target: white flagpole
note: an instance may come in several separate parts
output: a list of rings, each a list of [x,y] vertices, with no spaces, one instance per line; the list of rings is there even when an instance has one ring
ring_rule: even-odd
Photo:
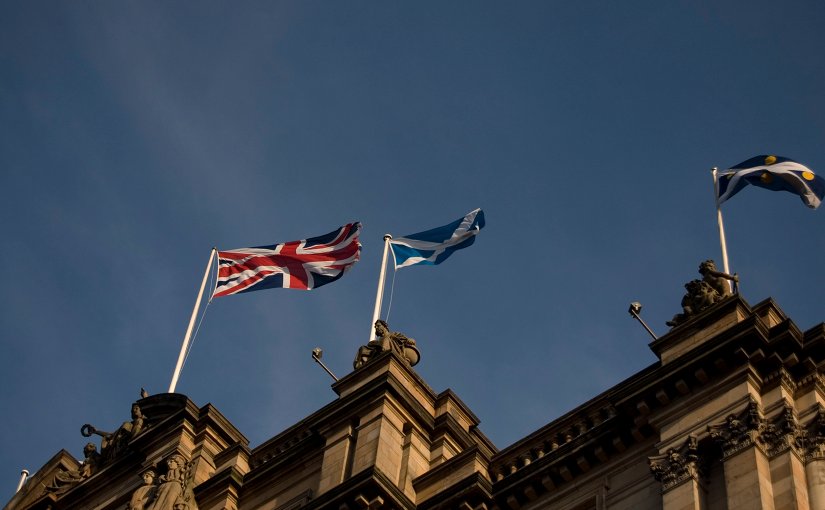
[[[730,274],[728,259],[723,221],[719,199],[718,170],[717,166],[712,168],[712,173],[714,184],[715,199],[717,212],[717,220],[720,239],[720,243],[722,255],[723,269],[724,273]],[[732,291],[732,281],[727,283],[730,285]]]
[[[386,272],[387,257],[389,246],[389,242],[393,237],[389,234],[385,234],[384,239],[385,243],[383,252],[379,279],[374,311],[370,327],[369,340],[375,340],[374,324],[380,317],[382,303],[382,299],[384,291],[384,284]]]
[[[168,393],[174,393],[186,355],[199,306],[201,302],[204,290],[212,264],[213,257],[216,255],[216,248],[212,248],[201,285],[199,290],[193,310],[183,342],[169,388]]]

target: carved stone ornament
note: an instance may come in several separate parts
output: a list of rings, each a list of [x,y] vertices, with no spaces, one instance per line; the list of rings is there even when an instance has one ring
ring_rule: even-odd
[[[102,437],[101,444],[101,462],[106,463],[112,460],[125,451],[129,442],[146,429],[146,419],[140,408],[137,404],[133,404],[131,412],[131,421],[124,422],[120,427],[113,432],[108,432],[102,431],[89,424],[84,424],[81,428],[81,434],[85,437],[90,437],[93,435],[98,435]]]
[[[818,410],[814,418],[802,429],[801,434],[797,439],[796,444],[803,450],[806,462],[813,460],[825,460],[825,408],[818,404]]]
[[[706,260],[700,264],[699,269],[702,279],[695,279],[685,284],[686,293],[681,300],[682,313],[676,314],[671,320],[666,322],[668,326],[675,327],[683,323],[695,315],[732,294],[728,281],[733,281],[735,285],[739,281],[737,275],[731,275],[718,271],[713,260]]]
[[[156,478],[156,472],[150,469],[142,473],[144,484],[134,492],[126,510],[199,510],[192,489],[194,472],[193,474],[192,463],[187,461],[182,455],[175,453],[166,459],[166,470],[164,474]]]
[[[412,366],[416,365],[420,359],[420,354],[416,346],[415,340],[401,333],[390,331],[386,322],[380,319],[375,322],[375,332],[377,339],[369,341],[367,345],[360,346],[357,352],[353,365],[353,369],[359,369],[380,354],[385,351],[391,350],[396,352]]]
[[[648,458],[650,470],[656,480],[661,482],[663,492],[673,488],[690,479],[698,479],[700,472],[698,452],[698,439],[694,436],[689,436],[680,449],[669,448],[666,453]]]
[[[744,411],[738,414],[732,414],[727,417],[724,423],[717,425],[708,425],[709,436],[716,441],[722,449],[723,460],[747,448],[756,444],[756,439],[762,428],[763,421],[757,404],[752,398]]]
[[[97,450],[97,446],[90,442],[84,448],[84,460],[77,470],[70,470],[58,472],[44,490],[48,493],[52,493],[60,496],[97,472],[100,464],[101,457]]]
[[[787,401],[784,401],[783,410],[774,420],[764,422],[762,429],[759,436],[759,440],[764,444],[769,457],[773,457],[788,450],[792,447],[797,447],[800,439],[802,435],[802,431],[796,418],[792,405]]]

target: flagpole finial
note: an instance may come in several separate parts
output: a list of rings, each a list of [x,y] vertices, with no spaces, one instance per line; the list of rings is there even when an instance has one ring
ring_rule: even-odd
[[[387,234],[384,235],[383,240],[386,241],[390,240],[392,239],[392,235],[387,233]]]

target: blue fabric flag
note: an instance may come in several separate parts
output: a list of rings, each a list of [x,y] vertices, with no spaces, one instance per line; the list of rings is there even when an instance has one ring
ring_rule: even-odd
[[[394,259],[395,269],[419,264],[434,265],[439,264],[450,256],[455,251],[470,246],[475,240],[476,235],[485,224],[484,215],[482,209],[475,209],[462,218],[444,226],[403,237],[395,238],[390,241]]]
[[[814,174],[808,167],[788,158],[769,155],[761,155],[743,162],[719,174],[717,200],[719,205],[734,195],[749,184],[775,191],[787,191],[798,195],[807,206],[814,209],[818,207],[825,196],[825,179]]]

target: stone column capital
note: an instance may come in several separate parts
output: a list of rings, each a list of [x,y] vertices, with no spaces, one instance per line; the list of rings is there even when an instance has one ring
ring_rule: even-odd
[[[700,473],[698,450],[698,442],[697,437],[690,435],[680,448],[669,448],[665,453],[648,458],[649,466],[654,478],[662,484],[662,491],[665,492],[676,487],[689,480],[698,480]]]
[[[709,436],[721,446],[723,461],[736,454],[752,446],[758,445],[757,440],[764,424],[761,411],[755,400],[751,398],[746,408],[738,414],[730,414],[723,423],[715,425],[708,425]]]

